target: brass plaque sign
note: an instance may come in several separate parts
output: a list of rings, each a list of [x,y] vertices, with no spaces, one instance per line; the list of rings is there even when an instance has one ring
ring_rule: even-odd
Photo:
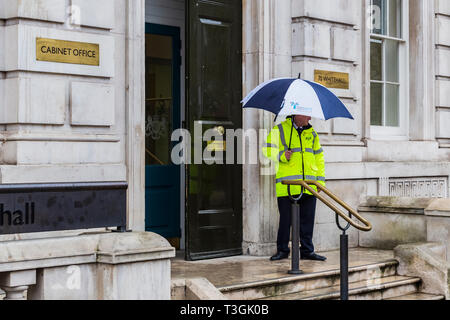
[[[44,61],[62,63],[86,65],[99,66],[100,58],[99,44],[69,41],[43,38],[36,38],[36,59],[39,61]]]
[[[319,70],[315,70],[314,73],[314,81],[323,85],[324,86],[328,88],[343,89],[349,89],[349,74],[347,73],[343,73],[328,71]]]

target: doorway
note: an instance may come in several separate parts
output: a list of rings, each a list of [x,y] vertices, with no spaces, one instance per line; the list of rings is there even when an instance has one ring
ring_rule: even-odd
[[[146,195],[145,199],[146,211],[146,231],[155,232],[168,239],[172,245],[179,249],[181,236],[180,221],[180,166],[173,164],[171,160],[171,153],[173,146],[171,139],[172,132],[180,128],[181,123],[180,96],[180,29],[176,27],[147,23],[146,28],[146,70],[145,74],[146,82],[145,117],[146,121],[145,126],[146,135],[145,150],[145,175]]]
[[[146,230],[158,233],[169,239],[176,248],[185,250],[185,260],[198,260],[242,254],[242,166],[235,164],[188,164],[181,167],[172,165],[170,161],[171,150],[174,146],[165,131],[159,135],[154,132],[161,128],[172,130],[182,127],[188,130],[194,141],[194,126],[201,125],[203,135],[208,129],[226,130],[242,128],[242,108],[240,102],[242,98],[242,0],[188,1],[168,0],[163,3],[153,0],[146,0],[146,21],[152,24],[147,24],[146,47],[149,59],[146,63],[146,126],[153,135],[146,137]],[[178,64],[176,59],[186,54],[185,63]],[[209,142],[203,141],[202,149],[206,149]],[[172,34],[181,31],[179,38]],[[178,38],[186,39],[177,44]],[[183,80],[180,74],[185,75]]]

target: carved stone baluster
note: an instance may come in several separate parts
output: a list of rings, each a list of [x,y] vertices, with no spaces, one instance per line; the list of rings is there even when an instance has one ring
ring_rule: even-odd
[[[25,297],[25,292],[27,291],[28,287],[29,286],[20,286],[16,287],[3,287],[2,289],[6,292],[6,296],[4,300],[26,300]]]
[[[24,271],[19,271],[5,272],[0,274],[0,287],[6,294],[5,300],[25,300],[25,294],[29,287],[30,286],[36,284],[36,270],[26,270]]]

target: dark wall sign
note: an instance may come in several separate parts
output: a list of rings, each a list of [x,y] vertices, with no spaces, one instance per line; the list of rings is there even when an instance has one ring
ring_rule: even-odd
[[[109,227],[119,227],[124,231],[126,224],[126,197],[127,183],[117,182],[119,183],[81,183],[59,184],[34,184],[0,185],[0,234],[9,234],[83,229]]]

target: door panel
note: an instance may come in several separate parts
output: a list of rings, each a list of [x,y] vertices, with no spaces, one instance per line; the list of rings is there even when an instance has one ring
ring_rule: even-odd
[[[223,134],[224,130],[242,128],[242,109],[240,103],[242,96],[242,2],[237,0],[199,1],[187,1],[188,23],[188,70],[187,125],[190,132],[194,133],[194,127],[201,124],[203,134],[209,129],[214,129]],[[187,167],[187,202],[186,259],[194,260],[242,254],[242,165],[215,164],[209,165],[204,164],[192,164]],[[227,146],[222,144],[223,148],[215,148],[212,157],[222,154],[225,163]],[[203,141],[202,150],[208,148],[208,142]]]
[[[231,62],[231,43],[232,27],[229,23],[217,20],[204,19],[200,19],[201,27],[202,48],[208,48],[201,51],[202,72],[201,76],[202,86],[202,93],[201,116],[203,118],[224,119],[228,120],[232,117],[230,110],[233,105],[231,90],[231,86],[222,86],[231,82],[231,74],[227,70],[231,67],[226,63],[219,62]]]
[[[180,127],[180,29],[176,27],[165,26],[153,24],[146,24],[146,150],[146,231],[155,232],[167,238],[177,238],[181,237],[180,224],[180,166],[173,164],[170,157],[173,146],[171,139],[172,132]]]

